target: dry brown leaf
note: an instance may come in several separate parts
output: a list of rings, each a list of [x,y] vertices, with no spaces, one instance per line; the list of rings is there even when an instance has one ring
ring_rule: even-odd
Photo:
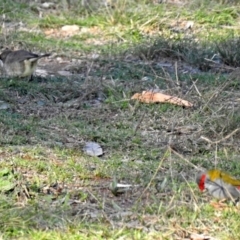
[[[219,210],[223,210],[228,208],[228,205],[225,203],[220,201],[218,202],[210,202],[210,205],[214,208]]]
[[[193,105],[193,104],[187,101],[180,98],[160,93],[156,93],[149,91],[144,91],[141,93],[136,93],[130,98],[132,99],[136,99],[140,101],[140,102],[149,103],[169,103],[181,106],[190,107],[194,106]]]
[[[215,210],[216,219],[215,217],[215,222],[219,222],[222,220],[218,217],[221,216],[221,212],[225,211],[234,212],[239,212],[239,208],[238,205],[230,206],[229,205],[225,203],[222,200],[218,202],[210,202],[210,204],[216,211]]]

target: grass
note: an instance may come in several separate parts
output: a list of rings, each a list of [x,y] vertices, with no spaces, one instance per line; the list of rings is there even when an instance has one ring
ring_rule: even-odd
[[[9,108],[0,110],[0,169],[0,229],[2,239],[193,239],[192,234],[202,234],[220,239],[239,239],[239,208],[229,201],[224,207],[213,202],[211,196],[200,193],[195,183],[196,172],[202,169],[218,168],[239,177],[238,159],[239,153],[239,100],[238,67],[239,3],[224,3],[220,1],[192,1],[188,4],[177,6],[173,4],[155,4],[151,1],[117,1],[111,6],[104,6],[95,1],[84,7],[73,0],[68,7],[61,3],[55,4],[55,8],[42,10],[44,14],[40,18],[36,3],[30,6],[23,0],[18,3],[14,1],[1,1],[0,6],[1,12],[5,17],[0,40],[2,45],[15,46],[19,44],[22,48],[37,52],[53,52],[53,59],[44,66],[54,74],[45,78],[37,77],[31,83],[18,79],[2,78],[0,82],[0,98]],[[153,89],[188,100],[195,106],[189,109],[167,104],[143,104],[130,99],[133,93]],[[87,156],[82,150],[88,140],[99,143],[105,154],[99,158]],[[64,35],[60,30],[62,26],[75,24],[80,27],[80,34]],[[109,187],[117,182],[133,186],[119,196]],[[58,76],[59,67],[74,74],[72,78]],[[189,20],[194,22],[192,29],[185,29]],[[24,28],[13,27],[21,20]],[[53,33],[46,32],[52,29]]]

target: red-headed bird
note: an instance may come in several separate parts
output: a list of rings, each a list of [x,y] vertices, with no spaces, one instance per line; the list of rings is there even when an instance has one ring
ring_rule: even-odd
[[[216,169],[215,169],[202,173],[198,175],[196,180],[200,190],[203,191],[206,189],[213,197],[220,199],[235,199],[240,197],[240,180],[236,179],[229,175],[228,174]]]

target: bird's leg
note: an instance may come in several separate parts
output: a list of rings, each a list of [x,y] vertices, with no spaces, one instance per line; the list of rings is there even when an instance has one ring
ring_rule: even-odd
[[[238,198],[240,197],[236,198],[234,202],[234,206],[240,206],[240,198]]]
[[[29,79],[29,83],[31,81],[33,81],[33,75],[32,73]]]

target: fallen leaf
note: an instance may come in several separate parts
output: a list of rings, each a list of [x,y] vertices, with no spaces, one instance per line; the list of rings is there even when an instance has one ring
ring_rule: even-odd
[[[144,91],[141,93],[135,93],[131,98],[131,99],[135,99],[145,103],[169,103],[181,106],[190,107],[194,106],[193,105],[193,104],[187,101],[180,98],[164,94],[160,93],[156,93],[149,91]]]
[[[0,110],[5,110],[10,108],[10,106],[7,102],[1,101],[0,102]]]
[[[220,210],[222,210],[228,208],[228,205],[226,203],[219,201],[221,202],[210,202],[210,205],[214,208]]]
[[[225,211],[235,212],[239,212],[239,209],[237,205],[230,206],[230,205],[224,202],[223,201],[223,200],[218,201],[220,202],[210,202],[210,205],[216,210],[215,214],[217,218],[216,217],[215,221],[219,221],[218,220],[222,213],[223,211],[227,212]],[[221,219],[219,220],[220,222],[221,220]]]
[[[62,31],[70,33],[78,32],[79,30],[79,26],[77,25],[66,25],[62,27],[61,30]]]
[[[51,2],[43,2],[45,3],[41,4],[42,7],[46,9],[53,7],[54,7],[55,4]]]
[[[73,74],[72,73],[68,71],[62,70],[63,71],[58,71],[58,74],[62,76],[72,76]]]
[[[83,149],[85,153],[91,156],[99,156],[103,155],[103,151],[101,147],[98,143],[92,142],[87,142],[84,148]]]

